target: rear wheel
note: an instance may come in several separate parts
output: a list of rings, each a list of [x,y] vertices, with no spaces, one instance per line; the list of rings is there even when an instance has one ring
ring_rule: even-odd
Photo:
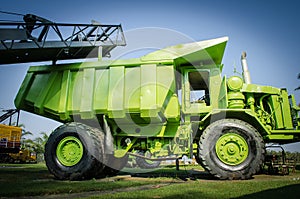
[[[223,119],[209,125],[200,137],[198,153],[198,157],[204,168],[217,178],[224,179],[249,179],[253,175],[259,171],[263,163],[265,151],[263,139],[254,127],[243,121],[235,119]]]
[[[63,180],[80,180],[93,178],[103,171],[104,165],[102,164],[104,155],[103,150],[103,145],[102,140],[98,138],[100,133],[96,128],[91,128],[83,124],[79,123],[69,123],[61,126],[56,129],[50,136],[45,147],[45,160],[49,171],[57,178]]]

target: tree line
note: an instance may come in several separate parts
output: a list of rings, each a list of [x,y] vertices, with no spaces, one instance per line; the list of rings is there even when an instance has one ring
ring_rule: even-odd
[[[47,133],[45,132],[40,132],[38,137],[37,137],[33,139],[28,138],[28,136],[33,136],[33,133],[25,130],[25,125],[23,124],[18,125],[22,128],[21,143],[21,149],[28,149],[28,150],[36,153],[38,162],[43,162],[44,160],[45,145],[49,137]]]

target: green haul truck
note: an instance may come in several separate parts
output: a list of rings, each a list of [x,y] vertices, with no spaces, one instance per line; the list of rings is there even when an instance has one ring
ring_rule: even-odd
[[[144,168],[157,167],[158,161],[185,156],[194,157],[208,172],[220,179],[248,179],[258,172],[264,160],[265,150],[265,143],[290,143],[300,141],[300,128],[299,109],[293,95],[288,95],[287,90],[268,86],[252,84],[247,67],[246,56],[242,55],[243,76],[222,77],[222,59],[228,38],[224,37],[210,40],[174,46],[153,52],[139,58],[124,60],[90,62],[30,67],[14,102],[17,108],[65,123],[56,129],[50,136],[46,147],[45,158],[48,169],[57,179],[87,179],[111,174],[123,168],[129,155],[137,156],[137,164]]]

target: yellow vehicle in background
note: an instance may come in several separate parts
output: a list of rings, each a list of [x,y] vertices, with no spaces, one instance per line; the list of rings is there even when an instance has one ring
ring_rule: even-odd
[[[37,156],[35,152],[31,151],[28,149],[22,149],[17,153],[11,153],[7,154],[9,155],[9,162],[12,163],[37,163]]]
[[[22,130],[20,127],[4,125],[5,124],[0,124],[0,153],[18,153],[20,149],[21,144],[21,140]]]
[[[4,124],[0,124],[0,163],[36,163],[37,158],[36,157],[36,153],[31,151],[28,149],[21,149],[21,144],[22,128],[18,127],[19,115],[19,110],[14,109],[10,109],[8,110],[4,110],[4,114],[0,116],[0,123],[4,122],[5,120],[9,119],[9,121],[8,125]],[[12,125],[12,118],[16,113],[17,115],[17,119],[16,126]]]
[[[22,128],[18,127],[19,115],[19,110],[14,109],[10,109],[8,110],[4,110],[6,113],[0,116],[0,123],[4,122],[7,119],[9,119],[9,123],[8,125],[4,124],[0,124],[0,153],[18,153],[20,150],[21,144]],[[12,126],[12,116],[17,113],[17,119],[16,126]]]

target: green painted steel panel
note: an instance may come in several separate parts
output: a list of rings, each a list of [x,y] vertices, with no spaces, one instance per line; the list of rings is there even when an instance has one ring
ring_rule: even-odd
[[[282,95],[282,102],[281,106],[282,112],[283,115],[282,115],[284,122],[285,128],[288,129],[293,129],[293,126],[291,114],[290,106],[288,98],[288,94],[286,89],[282,89],[281,91]]]
[[[170,108],[166,111],[168,104],[178,105],[178,97],[171,97],[176,93],[175,78],[175,71],[178,71],[178,67],[185,67],[189,61],[204,64],[212,64],[211,61],[218,64],[222,58],[228,37],[216,39],[188,44],[184,44],[166,48],[136,59],[92,62],[43,66],[35,66],[30,68],[17,95],[15,102],[16,107],[34,113],[63,122],[71,121],[74,116],[79,116],[83,119],[91,119],[95,117],[95,114],[105,114],[112,118],[123,118],[124,122],[128,120],[129,114],[133,115],[139,121],[149,121],[150,117],[152,122],[162,122],[164,119],[173,118],[168,121],[177,122],[180,114],[179,108],[172,112]],[[141,120],[137,117],[145,118]]]
[[[165,110],[164,115],[167,117],[168,121],[174,122],[178,122],[180,119],[180,106],[178,98],[176,94],[174,94],[170,99],[168,104]]]
[[[80,110],[80,105],[82,89],[83,82],[83,72],[81,71],[73,71],[71,77],[69,84],[68,101],[68,112],[70,112],[70,114],[78,114]]]
[[[58,109],[59,117],[65,120],[69,119],[68,116],[67,106],[68,100],[68,96],[69,84],[71,75],[70,70],[65,70],[63,73],[61,85],[60,96],[59,105]]]
[[[27,93],[32,81],[33,81],[33,73],[27,73],[19,90],[14,102],[16,107],[24,107],[25,109],[25,105],[24,103],[25,99],[24,98],[26,97]]]
[[[275,95],[271,95],[273,96],[270,96],[272,109],[275,110],[274,113],[273,112],[276,122],[276,129],[283,129],[284,127],[284,123],[282,115],[281,105],[280,103],[279,96]]]
[[[141,74],[141,68],[139,67],[135,67],[131,68],[126,68],[125,73],[125,90],[124,95],[125,93],[124,99],[125,105],[124,103],[124,108],[130,112],[139,112],[140,106],[140,97],[141,87],[140,89],[141,81],[141,77],[140,72]]]
[[[28,73],[23,85],[27,84],[26,89],[21,89],[15,104],[24,109],[29,110],[34,109],[33,112],[58,120],[65,121],[70,120],[73,115],[80,115],[82,119],[88,119],[92,118],[97,114],[107,114],[112,118],[124,118],[126,113],[140,113],[140,116],[147,118],[151,117],[155,118],[158,117],[158,113],[163,111],[169,101],[168,99],[175,91],[174,67],[172,65],[168,66],[159,66],[152,64],[126,68],[124,66],[118,67],[111,67],[106,69],[88,68],[81,70],[56,70],[45,73],[41,72]],[[24,107],[31,107],[29,109]]]
[[[156,65],[150,64],[148,65],[142,65],[141,68],[141,93],[140,98],[141,100],[140,105],[141,113],[141,117],[157,117],[157,113],[155,110],[157,109],[156,98]]]
[[[92,106],[93,105],[94,93],[94,89],[95,73],[95,69],[93,68],[88,68],[83,70],[82,92],[81,95],[80,110],[81,116],[83,119],[87,119],[92,118],[94,114],[94,110]]]
[[[96,80],[94,94],[94,109],[98,112],[100,113],[103,112],[108,109],[108,97],[107,95],[109,87],[109,70],[96,70],[96,74],[95,76]]]
[[[125,70],[124,66],[119,66],[121,67],[114,67],[109,69],[109,82],[108,101],[108,114],[110,118],[121,118],[125,117],[124,106],[124,73],[125,75],[124,70]]]
[[[226,44],[228,40],[228,37],[223,37],[214,39],[197,42],[185,44],[181,44],[165,48],[148,54],[140,58],[144,61],[173,60],[178,65],[184,65],[194,63],[211,64],[220,65],[222,60]]]
[[[158,106],[164,104],[166,98],[166,96],[168,100],[174,94],[172,93],[176,93],[176,89],[174,76],[175,74],[174,68],[171,64],[170,66],[161,66],[157,67],[157,102]],[[157,108],[162,108],[161,106]]]

